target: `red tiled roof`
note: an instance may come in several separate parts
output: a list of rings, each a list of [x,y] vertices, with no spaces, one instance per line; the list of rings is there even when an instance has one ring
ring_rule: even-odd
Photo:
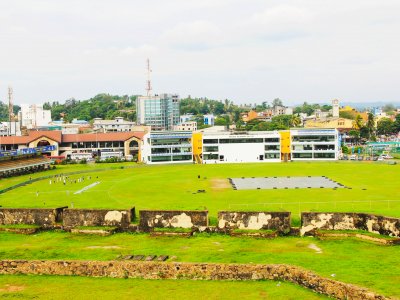
[[[113,141],[125,141],[133,137],[140,139],[142,139],[145,133],[146,132],[120,132],[104,133],[72,134],[62,134],[61,131],[30,131],[28,136],[6,136],[0,137],[0,144],[27,144],[31,142],[40,138],[45,137],[55,141],[59,143],[64,142],[89,142],[96,141],[100,142]]]
[[[113,141],[125,141],[133,137],[135,137],[139,139],[142,139],[145,133],[143,132],[113,132],[111,133],[103,133],[73,134],[64,134],[62,137],[62,142],[91,142],[96,141],[100,142]]]
[[[31,142],[40,138],[45,137],[55,141],[59,143],[61,142],[61,131],[30,131],[28,136],[6,136],[0,137],[0,144],[27,144]]]

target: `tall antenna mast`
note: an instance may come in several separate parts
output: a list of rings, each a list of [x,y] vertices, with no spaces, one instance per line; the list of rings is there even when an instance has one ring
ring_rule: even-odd
[[[150,68],[150,61],[147,57],[147,79],[146,88],[147,96],[151,96],[152,87],[151,84],[151,74],[152,70]]]
[[[13,109],[13,90],[11,86],[9,86],[8,89],[8,104],[9,122],[9,126],[8,131],[9,129],[9,135],[11,135],[11,122],[14,121],[15,121],[14,118],[15,117]]]

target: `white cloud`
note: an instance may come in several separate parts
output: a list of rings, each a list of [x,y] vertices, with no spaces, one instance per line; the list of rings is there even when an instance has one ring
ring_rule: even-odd
[[[194,50],[201,50],[210,48],[216,46],[221,43],[221,41],[223,38],[222,33],[218,26],[217,26],[211,22],[203,20],[196,21],[185,23],[180,23],[170,29],[166,30],[162,38],[162,42],[173,46],[179,49]]]
[[[145,58],[150,57],[153,70],[154,89],[158,92],[175,92],[185,95],[230,98],[242,103],[266,100],[278,97],[294,102],[331,99],[337,97],[351,101],[397,100],[400,43],[397,37],[400,27],[400,20],[397,15],[400,5],[399,0],[324,0],[248,0],[195,0],[148,1],[128,0],[57,0],[10,0],[0,1],[0,95],[4,95],[8,83],[14,86],[17,102],[41,102],[48,99],[63,100],[73,96],[79,99],[89,97],[98,92],[124,93],[140,93],[144,91],[145,71]]]

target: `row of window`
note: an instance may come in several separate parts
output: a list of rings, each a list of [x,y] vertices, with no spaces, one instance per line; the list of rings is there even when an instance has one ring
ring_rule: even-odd
[[[148,139],[148,143],[152,142],[151,143],[151,145],[174,145],[187,144],[191,144],[191,142],[190,138],[171,138],[167,139],[152,139],[150,142],[150,139]]]
[[[203,140],[203,144],[216,144],[220,143],[221,144],[240,143],[279,143],[280,139],[278,138],[224,138],[222,139],[205,139]]]
[[[265,153],[265,155],[259,155],[257,158],[257,159],[262,161],[263,160],[276,159],[280,159],[280,153]],[[203,157],[204,160],[214,160],[225,161],[225,159],[224,155],[219,155],[215,153],[212,153],[208,154],[204,154]]]
[[[335,140],[335,136],[333,135],[322,135],[317,136],[311,135],[305,135],[303,136],[292,136],[292,141],[295,142],[334,142]]]
[[[280,151],[280,145],[264,145],[265,151]],[[204,152],[217,152],[219,151],[219,147],[217,146],[204,146]]]
[[[148,161],[154,162],[158,162],[177,161],[192,161],[192,155],[186,155],[182,154],[184,155],[180,155],[168,156],[170,155],[162,156],[148,156]]]
[[[293,151],[305,151],[303,150],[310,151],[314,150],[316,151],[331,150],[335,150],[335,145],[313,145],[307,144],[305,145],[293,145],[292,148]]]
[[[152,148],[151,151],[152,154],[158,154],[167,153],[165,154],[174,153],[190,153],[192,152],[192,148],[190,147],[176,147],[172,148]]]
[[[334,159],[335,157],[335,153],[293,153],[293,158],[298,158],[309,159],[314,158],[319,159],[323,159],[327,158],[328,159]]]

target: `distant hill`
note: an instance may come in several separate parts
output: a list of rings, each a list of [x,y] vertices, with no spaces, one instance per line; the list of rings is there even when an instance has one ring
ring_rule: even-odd
[[[349,102],[343,101],[345,102],[341,102],[340,105],[343,106],[347,105],[353,107],[357,109],[362,109],[374,107],[381,107],[387,104],[391,104],[398,108],[400,108],[400,102],[383,101],[369,102]]]

